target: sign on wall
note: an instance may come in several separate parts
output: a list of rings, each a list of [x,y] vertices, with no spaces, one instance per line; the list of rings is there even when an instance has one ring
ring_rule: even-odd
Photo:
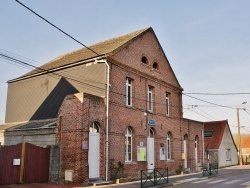
[[[151,119],[152,120],[148,120],[148,125],[152,126],[156,126],[157,125],[156,121]]]
[[[165,149],[166,148],[162,147],[160,149],[160,153],[159,151],[160,155],[160,160],[165,160]]]
[[[137,161],[146,161],[146,147],[137,147]]]
[[[20,159],[13,159],[13,165],[20,165],[21,163]]]

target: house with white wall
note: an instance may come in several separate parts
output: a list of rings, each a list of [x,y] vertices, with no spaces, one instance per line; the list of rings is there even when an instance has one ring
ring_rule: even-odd
[[[228,120],[225,120],[221,121],[217,121],[205,122],[204,125],[204,135],[206,158],[209,163],[218,163],[218,167],[224,167],[228,166],[237,165],[238,163],[238,152],[228,124]]]

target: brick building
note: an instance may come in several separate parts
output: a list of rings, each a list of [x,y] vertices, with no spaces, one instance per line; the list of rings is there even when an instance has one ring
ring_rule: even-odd
[[[196,170],[197,165],[203,161],[203,123],[182,118],[182,89],[158,40],[152,28],[147,28],[138,31],[114,38],[89,46],[93,51],[85,48],[63,55],[32,71],[16,79],[9,81],[6,117],[6,122],[34,120],[41,119],[57,118],[57,143],[60,148],[60,178],[69,181],[87,183],[90,179],[97,178],[109,179],[113,176],[112,171],[112,165],[123,164],[124,170],[124,175],[133,179],[140,179],[140,169],[164,168],[168,167],[171,174],[175,174],[181,165],[184,169]],[[25,111],[21,110],[26,107]]]

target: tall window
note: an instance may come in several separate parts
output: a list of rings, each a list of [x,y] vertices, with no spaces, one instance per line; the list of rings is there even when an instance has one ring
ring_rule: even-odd
[[[230,149],[226,149],[226,160],[231,160],[231,150]]]
[[[198,164],[198,137],[196,134],[195,139],[195,144],[194,142],[195,150],[195,164]]]
[[[167,133],[167,141],[166,145],[167,143],[167,149],[166,147],[167,151],[167,160],[171,160],[171,133],[169,133],[171,132]]]
[[[125,162],[131,162],[132,160],[132,130],[129,128],[127,128],[125,136]]]
[[[155,89],[151,86],[148,86],[148,111],[153,112],[153,89]]]
[[[166,115],[169,115],[169,100],[170,94],[168,93],[166,93]]]
[[[126,105],[128,106],[132,106],[132,79],[128,78],[126,80]]]

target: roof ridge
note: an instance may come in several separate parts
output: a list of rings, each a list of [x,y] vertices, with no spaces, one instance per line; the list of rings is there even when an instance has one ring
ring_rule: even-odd
[[[128,33],[124,34],[114,37],[107,39],[104,40],[90,45],[88,47],[90,48],[92,46],[98,45],[98,44],[110,41],[112,41],[119,38],[131,35],[136,34],[133,38],[139,35],[145,31],[151,28],[152,27],[146,27],[146,28],[135,31]]]
[[[101,41],[85,47],[60,55],[44,64],[19,77],[18,79],[26,78],[28,76],[35,75],[42,72],[55,69],[61,67],[68,65],[85,60],[97,57],[106,54],[110,54],[114,52],[118,49],[125,45],[129,42],[137,37],[146,31],[152,29],[152,27],[147,27],[143,29],[142,29],[115,37]],[[14,78],[13,80],[9,80],[9,82],[14,81],[16,80]]]

